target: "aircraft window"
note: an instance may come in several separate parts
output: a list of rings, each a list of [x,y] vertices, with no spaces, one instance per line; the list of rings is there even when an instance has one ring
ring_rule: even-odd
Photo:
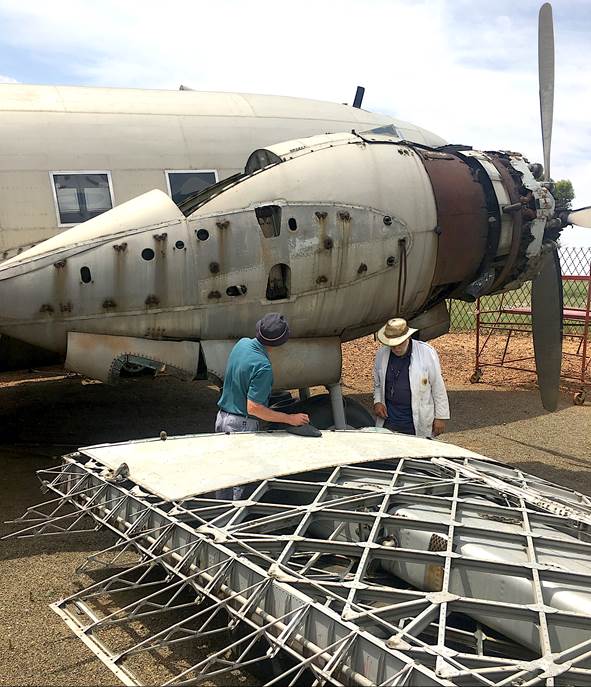
[[[81,281],[86,284],[90,283],[92,280],[92,276],[89,267],[85,266],[83,266],[80,270]]]
[[[289,298],[290,292],[291,271],[289,266],[285,264],[280,263],[273,266],[270,271],[267,284],[266,295],[267,300],[277,300]]]
[[[289,218],[288,222],[288,226],[290,230],[294,231],[297,230],[297,222],[295,218]]]
[[[279,236],[281,228],[281,207],[276,205],[269,205],[266,206],[255,208],[255,213],[262,232],[266,239]]]
[[[178,240],[175,244],[176,249],[181,250],[186,246],[182,240]]]
[[[262,149],[256,149],[249,157],[245,169],[245,174],[251,174],[273,164],[282,163],[282,159],[270,150]]]
[[[166,171],[169,193],[173,201],[178,205],[182,203],[191,196],[204,190],[217,182],[217,172],[214,170],[188,170],[184,171]]]
[[[367,139],[376,141],[394,138],[399,139],[403,138],[400,131],[399,131],[391,124],[381,126],[361,132],[359,135]]]
[[[106,172],[61,172],[52,174],[52,180],[55,200],[57,208],[59,225],[76,224],[95,217],[112,208],[113,204],[110,174]]]
[[[199,240],[202,241],[206,241],[209,237],[209,232],[205,229],[200,229],[196,231],[196,235]]]
[[[181,212],[187,217],[194,213],[197,209],[224,190],[239,182],[246,175],[242,173],[237,173],[217,183],[189,196],[182,202],[177,204]]]
[[[144,260],[149,261],[150,261],[155,258],[155,253],[153,249],[149,248],[146,248],[142,250],[141,256]]]

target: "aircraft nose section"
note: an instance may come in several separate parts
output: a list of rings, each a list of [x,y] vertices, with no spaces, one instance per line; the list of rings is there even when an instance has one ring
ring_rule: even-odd
[[[160,190],[152,190],[120,205],[98,216],[61,233],[39,244],[0,264],[0,278],[7,269],[27,264],[32,268],[38,259],[61,255],[65,252],[78,247],[82,249],[127,233],[144,229],[150,226],[156,226],[184,220],[184,216],[170,197]]]
[[[98,313],[103,314],[116,299],[114,292],[122,287],[116,283],[122,276],[117,270],[117,256],[123,255],[128,242],[148,232],[150,245],[155,242],[154,236],[166,235],[167,229],[186,222],[185,218],[174,202],[164,192],[153,190],[52,238],[0,264],[0,333],[54,350],[63,351],[68,328],[76,328],[73,320]],[[100,288],[90,289],[97,275],[101,278]]]

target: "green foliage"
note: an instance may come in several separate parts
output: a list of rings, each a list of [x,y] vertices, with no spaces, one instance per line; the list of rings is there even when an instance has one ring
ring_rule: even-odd
[[[556,204],[556,208],[559,210],[568,210],[572,209],[572,201],[575,196],[575,194],[572,183],[568,178],[563,180],[559,180],[554,182],[555,189],[553,194]]]

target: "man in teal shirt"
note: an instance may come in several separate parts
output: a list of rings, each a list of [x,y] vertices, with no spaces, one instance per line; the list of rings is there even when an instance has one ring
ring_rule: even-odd
[[[254,432],[259,430],[259,420],[282,423],[297,426],[309,423],[309,416],[303,412],[290,414],[271,410],[268,405],[273,385],[273,375],[271,363],[266,348],[283,345],[289,339],[289,328],[286,319],[278,313],[269,313],[256,323],[256,339],[244,338],[239,340],[231,351],[226,368],[222,393],[218,403],[219,409],[216,419],[215,432],[221,433]],[[252,484],[245,487],[239,486],[218,490],[215,498],[227,500],[238,500],[252,493]]]
[[[309,423],[309,416],[303,412],[290,414],[271,410],[268,405],[273,385],[272,367],[267,352],[267,348],[283,345],[289,339],[289,327],[286,319],[280,313],[269,313],[256,323],[256,339],[244,338],[239,340],[232,350],[228,359],[215,427],[215,432],[234,432],[257,431],[261,420],[299,426]]]

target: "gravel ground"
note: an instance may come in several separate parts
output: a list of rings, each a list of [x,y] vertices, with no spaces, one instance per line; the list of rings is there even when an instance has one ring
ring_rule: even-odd
[[[58,368],[23,374],[6,373],[0,376],[0,458],[3,467],[0,485],[0,522],[20,516],[26,508],[43,500],[34,471],[55,463],[55,457],[83,445],[155,436],[164,429],[169,435],[211,431],[216,410],[217,390],[203,381],[187,385],[170,378],[130,380],[116,388],[97,384],[83,384],[79,378],[66,377]],[[487,368],[482,384],[470,385],[468,379],[473,370],[474,342],[472,335],[448,335],[436,341],[449,392],[452,415],[444,440],[464,446],[591,495],[591,405],[573,407],[569,394],[562,394],[559,410],[551,415],[543,410],[529,376]],[[74,574],[77,566],[90,554],[111,544],[110,536],[100,533],[63,537],[0,542],[0,685],[113,685],[117,681],[49,608],[48,604],[93,581],[87,576]],[[371,408],[371,371],[376,345],[371,338],[346,344],[344,352],[344,382],[347,393]],[[166,667],[153,662],[145,666],[149,682],[161,683],[166,675]],[[254,683],[250,677],[235,673],[217,684],[245,685]],[[179,665],[207,651],[206,646],[195,647],[193,656],[182,655]],[[0,525],[3,534],[11,528]]]

